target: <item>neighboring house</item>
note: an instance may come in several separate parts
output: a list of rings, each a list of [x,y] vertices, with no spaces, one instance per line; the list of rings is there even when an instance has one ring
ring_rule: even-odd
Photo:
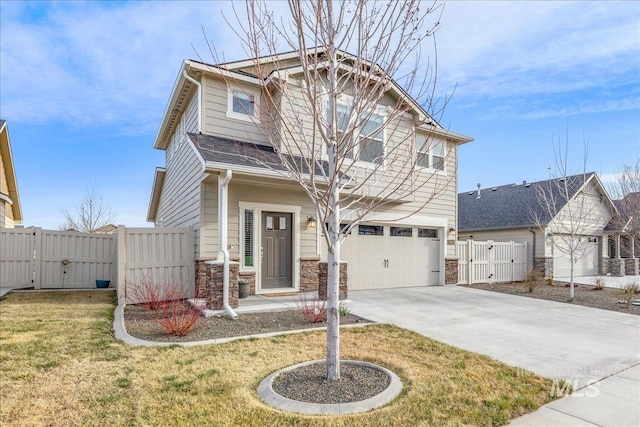
[[[153,146],[166,152],[166,166],[156,169],[147,220],[159,227],[193,226],[196,232],[197,290],[204,276],[204,261],[219,259],[218,235],[221,231],[228,233],[228,249],[232,260],[239,262],[239,276],[252,282],[252,292],[260,294],[317,290],[319,261],[326,258],[326,250],[317,224],[315,207],[297,183],[277,172],[279,159],[262,132],[275,129],[270,123],[254,124],[262,82],[254,73],[252,60],[213,65],[185,59],[179,72]],[[443,194],[420,212],[403,220],[391,222],[422,203],[430,193],[429,187],[413,200],[397,200],[353,231],[342,247],[342,260],[348,262],[348,289],[356,289],[440,285],[445,283],[445,259],[447,266],[447,283],[455,283],[457,279],[455,248],[457,161],[458,146],[473,139],[446,130],[437,125],[424,125],[416,129],[411,113],[424,112],[414,103],[414,111],[407,111],[403,129],[412,133],[411,144],[428,133],[438,140],[432,151],[418,154],[424,156],[424,171],[438,174],[447,184]],[[287,63],[287,77],[294,80],[303,71],[298,65],[296,53],[279,55],[280,63]],[[382,144],[389,146],[397,139],[391,131],[382,133]],[[407,97],[396,85],[390,85],[388,97]],[[254,160],[246,153],[258,153],[272,168]],[[218,204],[221,195],[228,197],[227,222],[223,206]],[[226,70],[237,83],[229,85],[221,75]],[[286,90],[302,90],[293,83]],[[271,63],[272,58],[260,58],[263,64]],[[426,167],[428,161],[438,169]],[[228,177],[228,188],[223,184]]]
[[[566,243],[558,234],[565,232],[560,221],[581,201],[581,197],[585,197],[585,207],[582,211],[589,214],[581,231],[579,253],[585,253],[581,258],[575,260],[574,275],[592,275],[606,273],[609,268],[609,248],[604,233],[605,228],[617,211],[601,182],[594,172],[567,177],[569,202],[558,194],[558,187],[555,180],[518,184],[513,184],[464,192],[458,195],[459,223],[459,239],[528,242],[528,265],[540,271],[547,277],[561,277],[570,275],[571,259],[566,250]],[[557,215],[552,217],[539,201],[538,192],[553,189]]]
[[[21,210],[17,183],[12,154],[8,129],[7,122],[0,119],[0,228],[12,228],[17,224],[22,224],[22,214]]]
[[[628,193],[623,199],[613,201],[618,211],[618,215],[614,216],[605,229],[608,242],[608,250],[611,261],[611,274],[620,276],[627,275],[636,275],[640,274],[639,257],[640,259],[640,192]]]

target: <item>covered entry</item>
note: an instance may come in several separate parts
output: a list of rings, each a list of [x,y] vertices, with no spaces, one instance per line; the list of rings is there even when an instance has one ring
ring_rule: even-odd
[[[341,260],[348,262],[348,286],[350,290],[436,285],[440,284],[440,270],[443,263],[441,252],[440,230],[436,228],[424,228],[396,225],[373,225],[363,224],[355,227],[342,245]]]

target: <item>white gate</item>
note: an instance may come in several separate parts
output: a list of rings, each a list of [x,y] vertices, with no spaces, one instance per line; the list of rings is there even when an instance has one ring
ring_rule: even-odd
[[[527,243],[480,241],[469,240],[462,242],[457,242],[456,246],[458,257],[458,284],[465,284],[522,281],[527,267],[526,257],[527,251]]]
[[[0,228],[0,285],[32,286],[34,278],[34,233],[32,229]]]

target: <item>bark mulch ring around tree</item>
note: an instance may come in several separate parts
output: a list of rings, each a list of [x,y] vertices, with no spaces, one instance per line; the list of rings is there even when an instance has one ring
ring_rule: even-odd
[[[620,289],[610,288],[604,288],[597,291],[594,286],[578,284],[574,289],[575,296],[572,302],[569,298],[569,288],[565,286],[565,282],[554,282],[554,286],[550,286],[545,283],[537,287],[530,293],[523,283],[518,282],[514,283],[486,284],[461,285],[467,287],[521,296],[548,300],[625,313],[640,315],[640,306],[628,305],[619,302],[625,299]],[[640,294],[636,294],[632,299],[640,299]]]
[[[239,314],[237,319],[233,320],[227,317],[212,317],[199,319],[192,330],[184,336],[167,335],[155,319],[156,313],[139,306],[127,305],[124,311],[124,322],[126,330],[131,336],[149,341],[164,342],[187,342],[244,336],[276,332],[326,327],[327,322],[310,323],[296,310],[277,312]],[[351,314],[340,316],[340,325],[372,323],[367,320]]]

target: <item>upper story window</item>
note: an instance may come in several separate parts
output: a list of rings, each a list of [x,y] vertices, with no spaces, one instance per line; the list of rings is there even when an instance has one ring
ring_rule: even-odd
[[[426,168],[430,168],[441,171],[444,171],[445,163],[445,143],[442,141],[438,141],[428,138],[424,135],[416,134],[417,166]]]
[[[359,120],[360,129],[353,137],[350,142],[348,137],[339,148],[339,152],[348,158],[370,163],[383,164],[384,160],[384,118],[381,114],[372,113],[362,116]],[[347,128],[351,113],[351,108],[347,105],[341,103],[337,105],[337,118],[338,132],[339,136],[343,136]],[[331,118],[331,109],[327,108],[327,115]]]
[[[247,89],[243,89],[238,87],[230,87],[228,91],[227,117],[248,121],[252,121],[256,120],[258,116],[259,96],[258,92]]]

